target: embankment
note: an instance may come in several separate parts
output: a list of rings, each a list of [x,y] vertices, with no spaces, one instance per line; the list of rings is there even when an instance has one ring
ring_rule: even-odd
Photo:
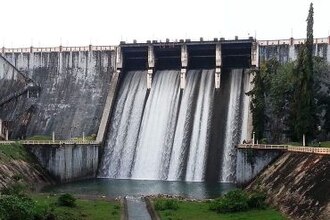
[[[330,219],[330,156],[312,154],[294,153],[288,153],[290,152],[284,154],[256,178],[247,188],[251,190],[258,189],[265,191],[268,196],[268,202],[293,219],[301,220],[310,219],[316,220],[317,219]]]
[[[0,189],[9,185],[13,183],[14,180],[20,179],[31,187],[36,190],[45,185],[53,184],[54,182],[48,174],[39,164],[36,160],[22,145],[16,144],[1,144],[0,147]]]

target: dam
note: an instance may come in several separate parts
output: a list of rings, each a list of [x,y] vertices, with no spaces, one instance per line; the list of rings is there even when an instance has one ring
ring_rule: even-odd
[[[252,49],[254,43],[253,39],[230,41],[188,41],[160,43],[156,42],[149,42],[141,44],[121,44],[117,52],[117,70],[122,78],[110,120],[110,127],[105,139],[105,147],[99,170],[99,177],[105,178],[186,181],[215,181],[230,182],[234,181],[235,169],[235,163],[231,163],[235,156],[234,149],[235,144],[244,139],[248,138],[243,130],[247,130],[248,114],[243,109],[248,109],[248,99],[245,94],[249,87],[250,73],[249,69],[253,67],[255,49]],[[212,130],[222,131],[213,133]]]
[[[22,79],[21,74],[37,83],[38,91],[29,96],[26,90],[21,95],[13,97],[1,106],[0,118],[9,123],[9,139],[23,138],[35,135],[50,135],[54,133],[57,138],[66,139],[92,135],[96,135],[96,142],[104,146],[98,155],[80,154],[90,158],[79,159],[76,161],[93,161],[89,174],[102,178],[210,182],[237,182],[237,175],[244,176],[242,170],[255,175],[256,170],[245,169],[246,164],[236,166],[236,161],[245,157],[237,158],[235,145],[251,137],[252,130],[249,109],[249,98],[245,93],[251,89],[251,77],[261,61],[275,57],[284,62],[295,59],[299,45],[304,41],[295,39],[268,41],[257,41],[251,38],[240,40],[215,39],[210,41],[192,41],[188,39],[172,42],[167,40],[163,42],[151,41],[144,43],[130,43],[122,42],[117,46],[57,47],[51,48],[19,48],[15,49],[1,48],[1,56],[16,69],[8,71],[6,63],[1,66],[1,83],[8,79],[12,84],[11,89],[20,91],[28,84]],[[315,54],[329,60],[329,38],[315,39]],[[63,156],[59,151],[60,158],[50,157],[53,164],[70,157]],[[12,95],[4,82],[1,87],[8,97]],[[273,155],[259,165],[261,169],[277,155]],[[47,153],[47,149],[34,154],[41,156]],[[59,172],[59,179],[70,180],[70,176],[61,177]],[[51,164],[44,156],[43,165]],[[67,155],[76,155],[75,153],[67,152]],[[95,166],[99,158],[99,167]],[[58,153],[53,148],[54,156]]]

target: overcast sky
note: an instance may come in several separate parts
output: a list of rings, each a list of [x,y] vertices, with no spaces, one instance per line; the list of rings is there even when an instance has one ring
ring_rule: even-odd
[[[122,40],[130,42],[134,39],[143,42],[149,39],[164,40],[168,38],[172,40],[188,38],[192,39],[222,37],[233,39],[236,34],[240,38],[246,38],[250,36],[255,36],[259,39],[297,38],[305,37],[306,27],[306,21],[310,0],[53,0],[0,0],[1,14],[1,24],[0,39],[1,46],[10,47],[47,46],[70,45],[74,46],[91,44],[96,45],[116,45]],[[330,0],[314,0],[314,37],[328,37],[330,30]]]

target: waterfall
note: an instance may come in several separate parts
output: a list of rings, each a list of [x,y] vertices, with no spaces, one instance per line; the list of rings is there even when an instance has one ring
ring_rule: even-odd
[[[180,71],[170,70],[157,71],[153,76],[152,87],[148,93],[146,86],[146,71],[129,71],[124,74],[112,115],[106,144],[99,171],[99,177],[127,179],[170,180],[205,181],[209,152],[209,148],[224,148],[223,154],[217,159],[223,163],[217,169],[221,181],[233,181],[233,174],[235,146],[242,138],[246,136],[248,112],[248,98],[244,95],[249,85],[248,75],[243,76],[243,69],[238,69],[226,72],[230,86],[226,87],[223,97],[228,97],[228,105],[227,114],[219,117],[226,117],[226,124],[220,124],[224,129],[223,140],[214,144],[210,143],[211,135],[219,135],[215,132],[211,133],[212,115],[217,114],[213,109],[215,95],[214,82],[214,70],[202,70],[189,70],[186,77],[186,88],[180,90]]]
[[[230,74],[230,90],[227,119],[226,124],[223,157],[221,168],[221,182],[229,182],[233,181],[233,176],[235,167],[233,163],[235,156],[235,144],[237,144],[240,139],[239,137],[240,133],[240,103],[242,80],[242,76],[243,74],[241,69],[234,69]]]
[[[137,71],[127,73],[119,92],[112,119],[110,125],[110,130],[105,149],[103,158],[100,172],[99,171],[101,177],[117,178],[127,178],[131,175],[130,173],[134,157],[140,124],[147,90],[146,83],[146,71]]]
[[[179,85],[179,71],[163,71],[156,73],[153,80],[152,87],[146,106],[141,126],[141,131],[137,145],[136,157],[134,166],[132,172],[132,178],[137,179],[166,179],[166,163],[168,163],[170,156],[176,121],[176,117],[178,109],[180,92]]]
[[[244,86],[242,92],[243,92],[242,95],[243,102],[242,107],[242,119],[241,132],[240,143],[242,143],[244,139],[245,140],[251,139],[252,138],[248,136],[249,124],[248,125],[249,116],[249,109],[250,99],[248,95],[245,94],[250,91],[250,75],[247,71],[244,75]]]
[[[181,106],[178,118],[178,123],[176,129],[168,177],[169,180],[178,180],[183,179],[189,181],[201,181],[204,179],[206,159],[209,137],[212,106],[214,86],[214,70],[204,70],[202,71],[190,71],[187,78],[187,85],[184,91],[182,99]]]

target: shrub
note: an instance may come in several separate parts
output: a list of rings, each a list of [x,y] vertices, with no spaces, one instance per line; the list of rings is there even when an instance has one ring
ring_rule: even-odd
[[[70,194],[67,193],[62,195],[58,198],[57,203],[60,206],[75,207],[76,205],[76,199]]]
[[[160,211],[167,210],[177,210],[179,207],[178,202],[175,200],[171,199],[167,199],[165,200],[157,200],[155,203],[155,209]]]
[[[255,192],[249,193],[249,194],[242,190],[238,189],[229,192],[222,197],[216,199],[210,202],[209,209],[220,213],[237,212],[241,211],[245,211],[249,209],[262,209],[266,208],[266,202],[265,204],[266,196],[264,193],[260,192]]]
[[[248,205],[248,195],[242,190],[238,189],[229,192],[222,197],[213,201],[210,205],[210,209],[216,211],[220,213],[224,213],[233,212],[244,211],[248,210],[249,206]]]
[[[249,196],[248,202],[249,208],[262,209],[266,208],[265,199],[266,201],[266,194],[261,192],[252,192]]]
[[[16,220],[18,219],[31,220],[35,219],[36,214],[37,216],[36,206],[33,200],[29,198],[24,196],[10,195],[6,195],[1,197],[0,198],[0,219],[5,220]]]

